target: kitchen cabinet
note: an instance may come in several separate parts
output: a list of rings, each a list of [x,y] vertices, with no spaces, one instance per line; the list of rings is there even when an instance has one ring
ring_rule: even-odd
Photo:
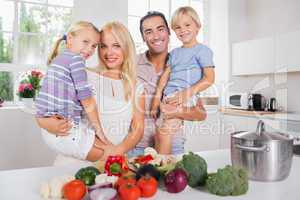
[[[232,44],[232,75],[247,75],[262,74],[278,72],[285,72],[300,71],[300,58],[299,54],[300,50],[300,31],[295,31],[293,32],[285,33],[274,36],[264,38],[245,41],[240,42]]]
[[[1,129],[0,134],[1,139],[0,152],[0,170],[4,170],[37,167],[53,165],[52,164],[57,154],[47,146],[42,139],[41,130],[37,125],[35,118],[31,115],[19,109],[0,109],[0,125]]]
[[[276,46],[276,71],[280,72],[281,71],[300,71],[300,31],[294,31],[296,32],[292,32],[278,35],[274,38],[276,38],[275,42]]]
[[[275,40],[273,36],[264,38],[252,40],[232,44],[232,75],[245,75],[258,74],[273,73],[274,69],[275,61]]]
[[[185,121],[184,124],[184,131],[186,138],[185,146],[185,150],[186,152],[191,151],[196,151],[211,150],[218,149],[219,147],[220,124],[221,124],[220,118],[220,114],[217,110],[211,111],[208,110],[208,114],[206,120],[202,121]]]

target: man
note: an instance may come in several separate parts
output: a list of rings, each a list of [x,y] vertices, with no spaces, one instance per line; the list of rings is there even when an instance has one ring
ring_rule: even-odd
[[[145,110],[146,112],[145,117],[144,136],[136,148],[129,152],[129,156],[135,156],[143,153],[144,149],[149,146],[153,146],[155,132],[155,119],[150,117],[150,110],[152,98],[154,97],[157,84],[167,62],[168,56],[168,48],[170,32],[165,16],[159,12],[154,11],[152,12],[148,12],[140,21],[140,31],[143,39],[146,43],[149,49],[144,53],[139,55],[137,61],[138,66],[137,69],[137,75],[139,80],[144,84],[145,90]],[[175,106],[167,104],[162,104],[160,107],[161,111],[166,112],[165,117],[170,118],[180,118],[184,120],[196,120],[201,121],[206,118],[206,113],[200,100],[198,100],[197,105],[193,108],[184,107],[177,111]],[[172,151],[167,153],[179,154],[184,152],[184,146],[185,138],[182,131],[174,135]]]

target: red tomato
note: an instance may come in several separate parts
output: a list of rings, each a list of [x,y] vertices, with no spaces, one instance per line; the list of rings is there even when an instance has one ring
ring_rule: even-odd
[[[121,185],[119,188],[119,195],[121,200],[137,200],[141,195],[141,191],[139,187],[135,185],[130,183],[128,183]]]
[[[121,176],[121,178],[120,176],[115,184],[115,188],[117,189],[122,185],[128,183],[130,183],[134,185],[136,184],[136,179],[132,176]]]
[[[153,177],[149,176],[143,176],[138,180],[137,185],[141,190],[141,196],[144,197],[151,197],[157,192],[158,184],[157,180]]]
[[[68,200],[80,200],[85,196],[86,192],[86,187],[84,183],[80,180],[74,180],[67,183],[63,186],[63,193],[64,197]]]

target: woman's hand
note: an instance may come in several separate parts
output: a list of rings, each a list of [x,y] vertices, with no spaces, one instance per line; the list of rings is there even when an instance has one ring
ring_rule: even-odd
[[[46,129],[49,132],[59,136],[67,136],[69,133],[69,131],[72,127],[72,123],[66,119],[60,116],[56,115],[54,116],[41,118],[37,118],[38,125],[42,128]]]
[[[121,150],[120,145],[105,145],[100,148],[103,149],[104,152],[101,158],[101,160],[105,160],[104,161],[108,158],[108,156],[118,155],[122,155],[125,153]]]
[[[155,97],[154,97],[151,103],[151,105],[150,116],[155,119],[157,118],[158,113],[158,109],[160,105],[160,101],[159,98]]]

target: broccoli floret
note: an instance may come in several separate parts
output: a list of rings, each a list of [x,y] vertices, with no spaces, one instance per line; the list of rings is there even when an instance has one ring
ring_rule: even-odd
[[[188,185],[191,187],[196,187],[202,185],[204,185],[207,177],[207,164],[205,160],[201,157],[199,155],[192,153],[194,152],[189,152],[189,154],[185,155],[183,155],[183,157],[181,161],[177,162],[176,167],[177,168],[181,168],[186,171],[186,172],[188,175]]]
[[[217,173],[214,173],[209,175],[207,180],[206,181],[206,186],[210,193],[222,196],[226,196],[231,195],[235,196],[244,194],[247,192],[248,188],[248,177],[247,172],[243,169],[234,168],[234,167],[227,165],[226,167],[222,169],[218,169]]]

